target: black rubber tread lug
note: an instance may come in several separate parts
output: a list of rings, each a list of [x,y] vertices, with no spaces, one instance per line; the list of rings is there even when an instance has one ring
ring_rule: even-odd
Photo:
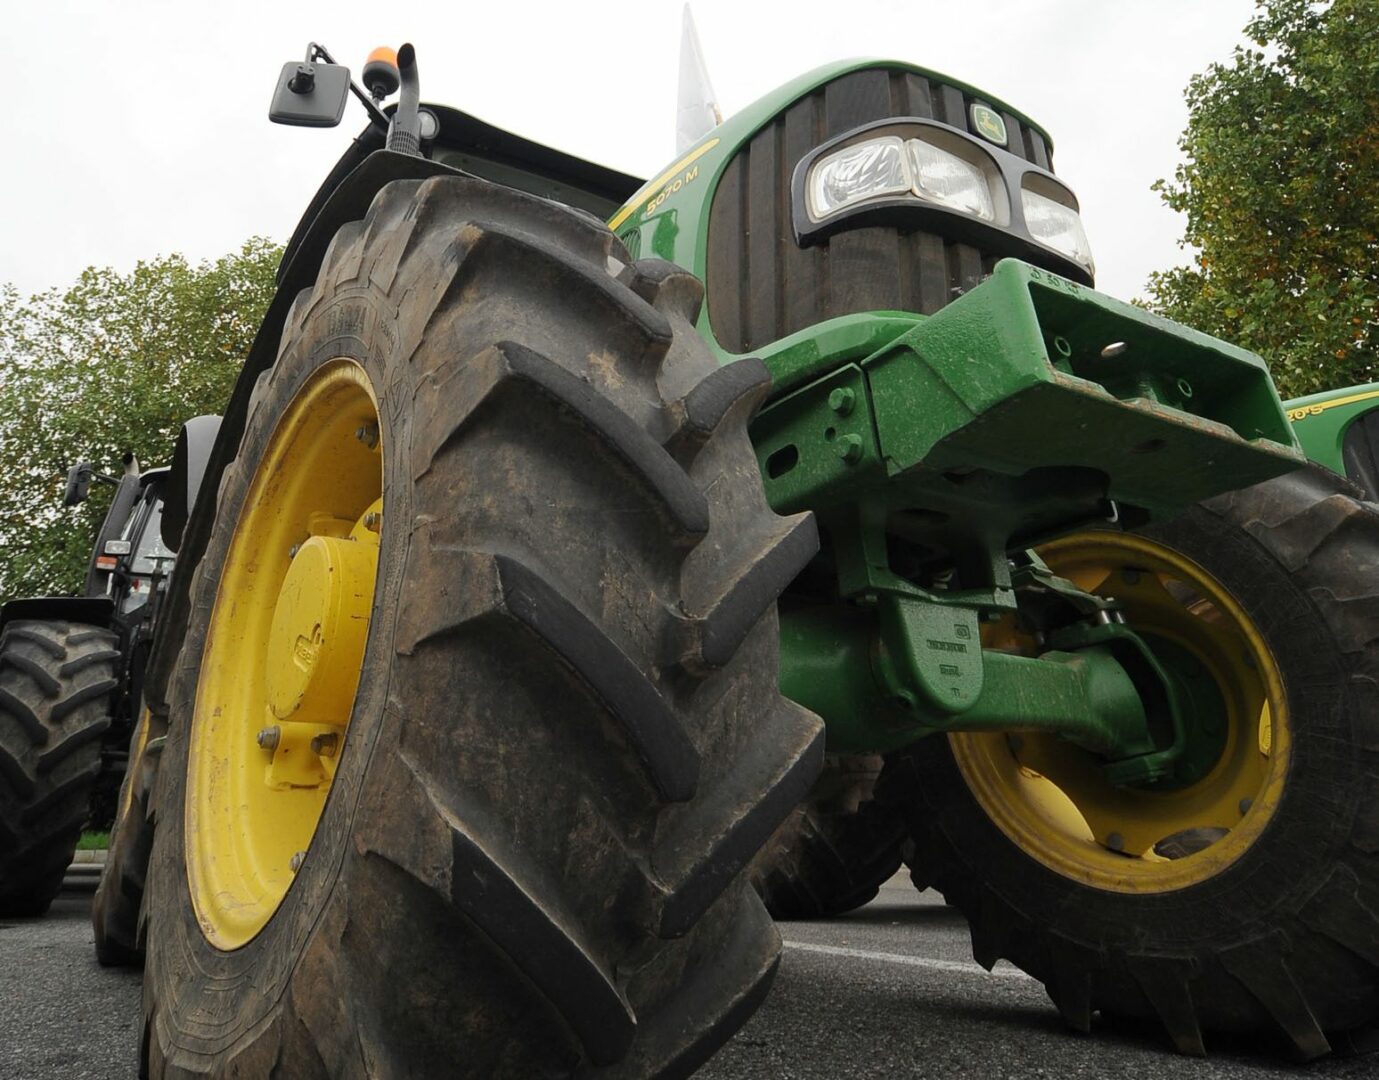
[[[467,914],[561,1013],[570,1024],[596,1064],[605,1064],[622,1058],[632,1040],[637,1023],[630,1006],[609,977],[571,934],[549,917],[537,899],[525,891],[517,881],[474,840],[453,823],[453,899],[458,908]]]
[[[744,399],[755,396],[752,413],[771,388],[771,375],[764,361],[755,357],[749,357],[724,365],[703,380],[679,402],[686,426],[706,434],[715,430],[734,406]]]
[[[99,665],[112,660],[118,660],[122,654],[118,649],[111,648],[99,650],[79,656],[62,665],[60,669],[60,674],[65,677],[70,677],[90,667]]]
[[[674,456],[680,458],[694,454],[740,402],[748,402],[747,413],[753,415],[771,389],[771,375],[762,360],[752,357],[730,363],[709,374],[683,397],[667,406],[663,413],[661,441]]]
[[[36,769],[37,775],[45,775],[79,748],[99,739],[110,728],[112,721],[109,716],[71,733],[57,743],[44,750],[37,760]]]
[[[716,952],[714,961],[696,971],[679,985],[671,1001],[665,1004],[651,1022],[651,1029],[640,1036],[641,1055],[592,1074],[589,1080],[632,1080],[654,1075],[657,1080],[681,1080],[694,1074],[761,1005],[771,988],[779,968],[779,936],[758,900],[746,891],[738,903],[739,914],[729,938]],[[714,1007],[708,1004],[722,997],[722,985],[732,985],[731,974],[746,956],[752,957],[755,976],[730,1004]],[[718,1015],[718,1020],[705,1031],[688,1030],[680,1018],[691,1015]],[[761,941],[773,942],[771,948],[762,948]]]
[[[93,783],[101,771],[101,765],[98,761],[91,766],[77,773],[55,786],[38,800],[28,806],[21,815],[22,821],[32,822],[41,818],[56,806],[68,799]]]
[[[1150,956],[1132,956],[1127,958],[1128,967],[1156,1013],[1177,1050],[1184,1055],[1204,1057],[1206,1052],[1196,1010],[1193,1004],[1190,983],[1196,962],[1189,958]]]
[[[55,697],[60,691],[62,683],[38,662],[29,657],[10,651],[0,655],[0,666],[8,666],[29,676],[45,697],[50,698]]]
[[[698,319],[704,296],[704,286],[698,277],[672,262],[654,258],[638,260],[634,265],[630,286],[635,293],[661,311],[668,311],[685,319],[692,324]]]
[[[1270,934],[1221,951],[1218,955],[1224,968],[1249,991],[1273,1018],[1291,1043],[1298,1058],[1305,1061],[1329,1054],[1331,1046],[1284,959],[1289,945],[1281,930]]]
[[[499,222],[477,219],[472,222],[472,245],[450,287],[451,291],[465,288],[476,278],[494,268],[510,278],[513,266],[557,280],[575,297],[571,305],[596,315],[610,325],[634,328],[644,340],[646,349],[660,355],[674,338],[672,328],[662,313],[618,284],[606,271],[570,254],[555,243]]]
[[[1361,885],[1353,870],[1344,865],[1336,867],[1303,908],[1301,914],[1306,924],[1379,969],[1379,916],[1361,899]]]
[[[775,533],[766,539],[758,549],[741,558],[743,564],[723,574],[730,586],[710,603],[706,610],[688,610],[684,626],[689,640],[687,652],[697,660],[710,667],[721,667],[731,660],[747,635],[765,613],[772,608],[781,592],[794,580],[819,550],[819,536],[816,522],[811,512],[778,519]]]
[[[13,638],[27,641],[41,648],[57,661],[65,658],[67,654],[63,645],[52,638],[36,629],[20,624],[12,624],[4,630],[4,638]]]
[[[61,720],[85,704],[107,698],[112,691],[118,687],[118,681],[114,678],[107,678],[78,689],[64,699],[54,704],[49,712],[54,723]]]
[[[1004,910],[995,904],[989,893],[983,892],[979,902],[980,915],[977,919],[970,916],[965,906],[959,905],[968,919],[972,954],[976,963],[989,972],[993,970],[997,962],[1008,956],[1011,928],[1006,919]],[[944,892],[945,899],[954,904],[954,899]]]
[[[1068,1026],[1081,1034],[1090,1034],[1094,1006],[1092,996],[1092,972],[1103,965],[1104,960],[1097,952],[1062,934],[1056,933],[1050,935],[1056,946],[1053,959],[1053,977],[1045,984],[1046,992]]]
[[[502,612],[525,626],[554,653],[604,702],[622,728],[654,787],[669,802],[683,802],[693,797],[698,783],[700,757],[670,705],[636,664],[590,619],[537,572],[508,556],[442,549],[453,580],[476,583],[458,603],[454,594],[443,609],[409,612],[411,622],[402,638],[408,651],[433,638],[454,632],[471,620],[493,612]],[[423,544],[421,558],[438,558],[437,550]]]
[[[30,705],[4,687],[0,687],[0,709],[17,722],[34,745],[44,745],[48,740],[48,730]]]
[[[83,644],[89,641],[98,640],[113,642],[117,640],[117,636],[111,631],[93,627],[86,627],[69,633],[66,639],[68,646]]]
[[[431,409],[430,414],[447,416],[445,427],[421,432],[423,472],[440,452],[464,431],[477,410],[508,379],[522,379],[578,417],[584,425],[601,438],[661,501],[686,536],[701,536],[709,530],[709,515],[706,501],[674,459],[631,418],[592,387],[545,357],[514,342],[503,342],[465,363],[453,366],[451,376],[443,381],[429,381],[425,387],[432,395],[445,396],[456,403],[453,412]]]
[[[19,798],[25,800],[31,797],[36,789],[34,780],[24,768],[21,762],[0,746],[0,778],[4,779]]]
[[[714,799],[695,806],[660,837],[651,857],[652,867],[663,883],[659,934],[672,939],[688,931],[810,790],[822,766],[824,735],[816,716],[783,699],[774,714],[760,725],[760,737],[739,760],[732,773],[721,781]],[[715,835],[707,852],[689,842],[688,838]],[[700,856],[687,866],[683,864],[684,851],[700,850]],[[794,749],[783,770],[780,765],[780,747]],[[771,774],[763,777],[763,765]]]

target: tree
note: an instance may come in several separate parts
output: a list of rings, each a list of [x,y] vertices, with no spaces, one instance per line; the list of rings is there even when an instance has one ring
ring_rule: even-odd
[[[194,265],[178,254],[141,262],[129,274],[91,267],[66,291],[54,289],[25,300],[11,287],[0,288],[0,599],[75,592],[81,589],[94,537],[109,502],[110,488],[93,484],[90,502],[71,510],[60,505],[67,469],[78,459],[93,460],[98,471],[119,474],[121,455],[131,451],[147,466],[167,463],[180,425],[192,415],[222,411],[272,294],[281,247],[256,237],[232,255]]]
[[[1379,5],[1372,0],[1257,0],[1257,12],[1244,30],[1252,45],[1236,49],[1230,64],[1214,64],[1187,87],[1189,122],[1179,144],[1186,158],[1172,181],[1155,184],[1168,205],[1188,216],[1183,245],[1198,249],[1193,264],[1152,275],[1148,285],[1152,306],[1164,314],[1262,354],[1286,397],[1379,378],[1379,50]]]

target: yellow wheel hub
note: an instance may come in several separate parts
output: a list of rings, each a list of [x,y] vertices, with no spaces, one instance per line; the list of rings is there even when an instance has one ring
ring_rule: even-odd
[[[337,359],[316,371],[285,409],[258,463],[228,550],[207,634],[192,722],[186,810],[186,858],[191,897],[204,933],[214,946],[229,950],[251,941],[278,909],[309,848],[343,753],[363,660],[376,580],[382,507],[382,456],[375,396],[362,369],[352,361]]]
[[[1204,881],[1234,862],[1262,832],[1281,798],[1290,747],[1286,700],[1277,664],[1253,621],[1209,572],[1181,554],[1140,536],[1095,532],[1062,539],[1039,550],[1051,570],[1087,591],[1118,600],[1130,628],[1180,651],[1215,685],[1225,715],[1204,718],[1224,729],[1224,742],[1215,763],[1192,784],[1176,788],[1112,786],[1094,756],[1053,735],[951,734],[949,738],[957,763],[976,799],[994,822],[1024,851],[1057,872],[1095,888],[1128,893],[1166,892]],[[993,627],[986,646],[1035,653],[1037,645],[1006,622]]]

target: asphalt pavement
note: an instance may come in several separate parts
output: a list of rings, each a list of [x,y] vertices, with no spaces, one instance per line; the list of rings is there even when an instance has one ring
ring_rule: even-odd
[[[1303,1080],[1379,1078],[1379,1055],[1328,1059],[1300,1068],[1251,1045],[1216,1045],[1207,1061],[1178,1057],[1152,1034],[1097,1025],[1091,1038],[1068,1033],[1039,985],[1005,964],[990,975],[971,962],[964,920],[932,893],[920,895],[898,877],[870,905],[838,920],[782,924],[785,952],[776,985],[759,1013],[697,1075],[705,1080],[939,1077],[1025,1080],[1113,1077],[1117,1080],[1260,1080],[1275,1077]],[[0,923],[0,1080],[61,1080],[134,1076],[139,1035],[140,975],[100,968],[94,960],[89,923],[90,892],[68,891],[44,920]]]

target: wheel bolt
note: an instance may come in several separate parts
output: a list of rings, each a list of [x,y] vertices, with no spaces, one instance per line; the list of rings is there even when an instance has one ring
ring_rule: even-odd
[[[275,725],[260,730],[256,736],[256,741],[259,747],[265,750],[272,751],[276,749],[280,741],[281,731],[279,727]]]
[[[365,528],[371,531],[378,532],[381,518],[379,513],[371,511],[365,514],[363,520],[363,524]]]
[[[371,449],[377,445],[378,441],[378,428],[374,425],[363,425],[356,430],[355,436],[362,443]]]
[[[289,558],[294,559],[300,550],[301,546],[300,544],[294,544],[289,549]]]
[[[1111,832],[1106,839],[1106,846],[1112,850],[1119,852],[1124,850],[1124,841],[1122,836],[1117,832]]]
[[[834,445],[834,452],[843,461],[850,464],[855,463],[860,460],[863,455],[863,439],[857,434],[845,434],[837,439]]]
[[[311,751],[319,756],[334,757],[338,751],[339,737],[337,733],[323,733],[315,736],[311,739],[310,745]]]
[[[294,874],[301,868],[306,856],[305,850],[294,853],[289,862],[290,869]]]
[[[828,399],[829,406],[834,412],[845,416],[851,413],[855,406],[856,396],[855,391],[847,387],[838,387],[830,392]]]
[[[1239,813],[1243,816],[1249,811],[1252,806],[1252,798],[1246,797],[1241,799],[1238,806]]]

